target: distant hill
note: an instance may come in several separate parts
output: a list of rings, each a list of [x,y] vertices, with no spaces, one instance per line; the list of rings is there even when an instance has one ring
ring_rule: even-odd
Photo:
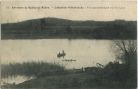
[[[36,19],[24,21],[16,23],[10,23],[2,24],[1,37],[3,39],[47,39],[58,38],[77,39],[136,39],[137,32],[136,25],[136,21],[126,21],[122,20],[108,21],[90,21],[92,20],[86,21],[75,21],[63,19],[55,18],[43,18],[39,19]]]

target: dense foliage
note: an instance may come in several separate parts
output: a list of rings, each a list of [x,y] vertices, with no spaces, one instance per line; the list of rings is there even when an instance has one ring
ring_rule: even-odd
[[[87,21],[73,21],[64,19],[52,18],[43,18],[41,19],[37,19],[25,21],[21,22],[13,23],[2,24],[2,32],[1,30],[2,35],[2,39],[35,39],[54,38],[64,38],[73,39],[78,38],[97,39],[136,39],[137,28],[136,27],[136,21],[126,21],[122,20],[108,21],[91,21],[93,20]]]

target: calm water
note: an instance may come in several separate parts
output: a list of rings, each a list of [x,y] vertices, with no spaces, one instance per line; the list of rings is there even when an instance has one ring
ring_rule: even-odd
[[[113,50],[111,48],[112,43],[111,40],[90,40],[82,39],[84,40],[77,39],[77,40],[59,39],[46,39],[42,40],[8,40],[2,41],[2,48],[1,52],[2,56],[1,55],[2,61],[2,63],[19,62],[38,61],[43,61],[50,62],[61,63],[62,65],[66,65],[66,68],[78,68],[90,66],[95,66],[97,62],[103,64],[103,65],[109,62],[110,61],[114,61],[115,57],[114,56]],[[66,54],[65,59],[70,59],[77,60],[74,62],[68,62],[62,61],[62,58],[57,58],[57,55],[60,51],[61,53],[63,49],[64,50]]]
[[[62,64],[63,65],[67,68],[79,68],[91,66],[95,66],[97,64],[95,63],[100,63],[104,65],[110,61],[114,61],[115,59],[113,51],[111,48],[112,43],[111,40],[85,40],[87,39],[82,40],[76,39],[78,40],[57,39],[47,39],[43,40],[6,40],[1,41],[2,48],[1,53],[2,63],[19,62],[39,61],[43,61]],[[4,79],[5,82],[14,83],[12,82],[18,83],[22,82],[26,80],[30,79],[23,76],[18,76],[14,78],[12,78],[10,77],[6,79]],[[66,62],[61,60],[64,58],[57,58],[57,53],[62,52],[60,51],[64,50],[66,54],[65,59],[72,59],[77,61],[71,62]]]
[[[12,83],[18,84],[23,82],[27,80],[34,79],[34,77],[19,76],[13,77],[9,76],[11,77],[6,78],[2,78],[1,82],[3,86],[6,82],[7,83],[14,84]]]

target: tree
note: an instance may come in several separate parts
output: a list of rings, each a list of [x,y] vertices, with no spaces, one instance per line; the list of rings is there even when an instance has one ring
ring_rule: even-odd
[[[117,60],[121,60],[124,65],[125,63],[125,67],[127,71],[128,72],[126,72],[128,76],[128,79],[135,80],[136,80],[137,72],[137,45],[136,40],[116,40],[114,41],[113,42],[113,43],[116,49],[117,49],[116,53],[118,53],[117,56]]]
[[[134,59],[136,59],[136,54],[137,48],[136,44],[137,46],[136,41],[137,40],[115,40],[114,42],[113,40],[116,49],[118,50],[115,52],[119,53],[117,55],[117,59],[121,60],[123,63],[128,64],[129,64],[133,61],[133,62],[137,60],[133,60]]]

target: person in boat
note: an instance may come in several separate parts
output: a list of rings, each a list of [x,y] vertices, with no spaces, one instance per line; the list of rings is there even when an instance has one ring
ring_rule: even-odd
[[[64,57],[63,58],[67,55],[66,54],[63,49],[61,54],[60,51],[57,55],[58,58]]]

